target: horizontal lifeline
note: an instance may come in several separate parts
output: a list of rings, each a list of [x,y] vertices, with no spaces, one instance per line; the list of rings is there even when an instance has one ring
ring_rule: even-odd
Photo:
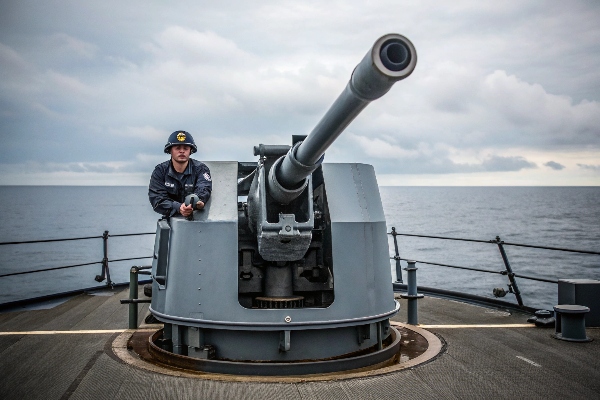
[[[114,329],[110,330],[67,330],[61,331],[57,330],[53,331],[20,331],[4,332],[0,332],[0,336],[21,335],[50,335],[73,334],[107,334],[122,333],[129,330],[127,329]],[[138,329],[134,331],[140,331],[142,332],[147,331],[149,332],[156,331],[156,329]]]
[[[452,329],[475,328],[531,328],[536,326],[533,324],[458,324],[456,325],[417,325],[421,328],[428,329]]]

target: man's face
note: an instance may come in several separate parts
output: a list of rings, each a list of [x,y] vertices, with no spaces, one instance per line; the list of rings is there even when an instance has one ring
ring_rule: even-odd
[[[170,152],[173,162],[182,163],[184,163],[188,161],[191,154],[191,147],[187,145],[175,145],[171,147]]]

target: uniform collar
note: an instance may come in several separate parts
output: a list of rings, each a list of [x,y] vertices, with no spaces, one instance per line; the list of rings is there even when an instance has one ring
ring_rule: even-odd
[[[191,167],[192,169],[193,160],[190,158],[188,161],[188,166],[187,164],[186,168],[182,174],[183,176],[187,175],[191,175],[192,172]],[[174,169],[172,162],[172,160],[168,160],[169,165],[169,169],[168,174],[174,177],[175,177],[180,174]]]

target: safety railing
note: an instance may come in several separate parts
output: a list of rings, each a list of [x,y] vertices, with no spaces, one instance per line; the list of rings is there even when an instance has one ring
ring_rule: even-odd
[[[598,251],[583,250],[505,242],[500,237],[490,240],[483,240],[402,233],[397,232],[394,226],[388,234],[392,236],[394,248],[394,256],[389,258],[395,260],[396,274],[396,284],[403,284],[402,271],[400,261],[413,261],[420,264],[430,265],[507,276],[508,280],[508,292],[500,288],[494,289],[494,296],[503,297],[508,293],[514,293],[518,306],[524,307],[523,300],[516,278],[558,284],[558,280],[519,274],[514,272],[504,248],[506,246],[522,247],[585,254],[600,255]],[[495,271],[471,267],[447,264],[424,260],[418,260],[400,257],[397,236],[479,243],[497,246],[505,268],[500,271]],[[0,278],[80,267],[92,265],[101,265],[101,272],[94,278],[98,282],[106,281],[106,286],[112,287],[115,283],[111,280],[110,271],[110,263],[117,262],[149,259],[153,256],[142,256],[113,259],[109,259],[109,238],[115,238],[148,235],[154,235],[155,232],[120,234],[109,234],[109,231],[104,231],[102,235],[70,238],[22,241],[0,242],[0,246],[72,241],[102,239],[103,259],[84,263],[15,272],[0,274]]]
[[[507,293],[503,288],[496,288],[492,291],[495,297],[503,297],[509,293],[514,294],[519,307],[526,308],[524,304],[522,296],[517,283],[516,278],[558,284],[558,280],[531,276],[515,273],[511,265],[504,247],[509,246],[538,249],[596,255],[600,255],[598,251],[583,250],[555,247],[534,245],[506,242],[497,235],[495,239],[489,240],[483,240],[438,236],[398,233],[394,226],[388,234],[392,236],[394,245],[394,256],[389,258],[396,261],[396,284],[403,284],[402,271],[400,261],[458,269],[467,270],[491,274],[498,274],[506,276],[509,280]],[[398,242],[398,236],[432,239],[489,244],[496,245],[498,249],[504,265],[504,269],[500,271],[494,271],[485,269],[447,264],[436,262],[412,259],[400,257]]]
[[[115,238],[136,236],[149,235],[154,235],[155,232],[120,234],[110,234],[107,229],[101,236],[90,236],[70,238],[37,240],[4,242],[0,242],[0,246],[33,244],[59,242],[76,241],[98,239],[102,239],[103,252],[103,256],[102,260],[97,260],[89,262],[69,265],[22,271],[0,274],[0,278],[51,271],[94,265],[101,265],[101,273],[95,276],[95,280],[98,282],[106,281],[106,286],[113,286],[114,282],[111,280],[110,271],[110,263],[133,260],[139,260],[152,258],[152,256],[142,256],[125,258],[109,259],[109,238]]]

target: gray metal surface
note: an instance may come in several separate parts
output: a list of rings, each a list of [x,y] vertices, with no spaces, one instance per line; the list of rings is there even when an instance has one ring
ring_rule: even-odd
[[[323,164],[323,172],[330,210],[335,269],[336,287],[334,306],[336,313],[347,318],[355,318],[361,316],[395,313],[396,305],[391,295],[392,289],[385,219],[373,167],[365,164]]]
[[[558,284],[558,300],[557,304],[566,304],[586,306],[590,308],[590,312],[585,317],[585,325],[588,327],[600,327],[600,281],[589,279],[559,279]]]
[[[324,308],[266,309],[244,308],[238,300],[238,250],[237,246],[238,232],[236,189],[237,163],[207,163],[215,177],[213,195],[205,211],[196,213],[194,221],[172,217],[165,286],[154,284],[151,310],[157,318],[182,330],[183,343],[190,327],[202,327],[204,343],[215,346],[218,357],[239,360],[293,360],[320,359],[338,356],[367,348],[377,343],[376,324],[393,316],[398,311],[398,304],[393,300],[388,255],[386,225],[373,167],[361,164],[327,164],[323,166],[323,177],[326,188],[331,221],[333,270],[335,282],[333,304]],[[280,353],[280,334],[291,330],[291,349]],[[359,328],[374,331],[369,337],[360,343],[357,339]],[[160,257],[155,262],[153,275],[161,263]],[[390,333],[386,328],[384,338]],[[179,335],[173,339],[179,343]]]
[[[183,318],[215,320],[220,318],[220,306],[226,306],[232,312],[241,307],[237,300],[237,229],[237,162],[206,162],[213,176],[218,178],[213,181],[213,193],[204,210],[195,212],[194,221],[188,221],[183,218],[172,218],[169,242],[167,280],[163,290],[153,281],[153,294],[151,308],[161,315]],[[160,259],[154,262],[152,273],[156,275],[156,266],[160,264]],[[213,295],[215,290],[220,292],[218,296]]]
[[[311,344],[310,340],[299,346],[302,355],[312,361],[275,362],[237,361],[219,360],[177,355],[176,357],[170,352],[161,349],[153,343],[150,344],[150,352],[155,360],[174,367],[194,371],[199,371],[220,374],[229,374],[253,376],[309,375],[348,371],[388,362],[399,354],[402,338],[400,333],[394,328],[390,328],[391,332],[390,344],[380,349],[363,354],[354,354],[348,357],[315,361],[309,352],[304,352],[304,349],[311,350],[316,349]],[[248,344],[243,342],[254,335],[241,335],[236,347],[248,347]],[[331,336],[336,339],[331,342],[332,347],[343,337],[335,332],[330,332]],[[264,347],[265,338],[260,338],[256,346]],[[265,354],[264,359],[269,360],[276,359],[273,355]],[[354,343],[356,340],[356,331],[353,329],[351,338]],[[321,356],[323,350],[319,349],[314,356]],[[219,331],[218,335],[226,334],[228,331]],[[239,357],[240,352],[236,350],[234,354]],[[144,337],[146,345],[148,333]],[[288,346],[286,352],[290,351],[292,347]],[[319,333],[315,331],[308,331],[314,334]],[[232,331],[237,334],[241,331]],[[255,334],[260,337],[260,332]],[[285,331],[289,335],[291,331]],[[278,350],[282,351],[282,345]],[[288,342],[290,337],[286,336]]]
[[[167,281],[167,290],[154,290],[152,309],[160,318],[195,326],[245,330],[251,327],[258,329],[305,329],[310,323],[322,328],[342,327],[355,322],[368,323],[383,320],[394,314],[398,310],[392,296],[391,272],[389,266],[385,218],[372,166],[361,164],[325,164],[323,171],[330,209],[333,234],[334,259],[336,274],[335,300],[331,307],[319,309],[278,310],[246,309],[240,305],[237,296],[237,202],[212,198],[210,211],[192,221],[172,219],[171,226],[170,270]],[[219,163],[223,168],[217,169],[215,163],[207,163],[216,177],[218,172],[223,177],[214,182],[214,192],[226,200],[236,192],[230,187],[219,187],[220,181],[227,181],[237,173],[231,164]],[[222,216],[217,221],[210,216],[214,209]],[[210,224],[204,223],[202,218],[210,220]],[[286,322],[286,316],[291,316],[291,322]]]
[[[136,369],[110,357],[105,349],[112,341],[113,333],[92,334],[86,333],[43,335],[18,334],[0,337],[0,391],[4,399],[148,399],[181,398],[230,399],[380,399],[399,398],[430,399],[483,398],[505,399],[526,398],[598,398],[600,394],[600,329],[590,328],[588,333],[595,341],[583,344],[560,341],[551,337],[552,329],[467,327],[476,324],[488,324],[492,326],[524,322],[527,316],[450,301],[425,297],[420,301],[421,323],[445,326],[460,324],[464,327],[428,328],[444,338],[447,343],[447,351],[432,362],[392,374],[344,381],[291,383],[229,382],[168,376]],[[107,329],[120,329],[127,326],[127,307],[118,304],[120,298],[127,298],[127,288],[110,297],[79,296],[50,310],[29,311],[0,314],[0,332],[55,329],[62,330],[76,330],[76,326],[91,328],[94,323]],[[405,306],[396,320],[406,321]]]
[[[592,340],[586,336],[585,317],[590,310],[589,307],[577,305],[557,305],[553,307],[555,312],[555,337],[558,339],[577,342],[586,342]]]
[[[307,202],[308,208],[305,213],[301,213],[303,218],[296,218],[296,214],[279,213],[278,221],[269,222],[267,216],[267,206],[266,202],[267,194],[266,172],[264,168],[259,168],[256,180],[257,190],[249,195],[249,199],[257,202],[257,218],[255,222],[257,233],[258,249],[262,258],[268,261],[294,261],[302,259],[311,243],[314,224],[313,204],[311,200]],[[306,188],[306,196],[312,200],[312,179],[307,177],[303,186],[289,200],[283,195],[280,202],[287,203],[296,198]],[[269,178],[273,178],[272,172],[275,167],[269,172]],[[275,191],[270,191],[271,195],[275,197]],[[290,192],[283,188],[279,187],[281,191]],[[249,204],[250,209],[254,208],[252,204]]]

